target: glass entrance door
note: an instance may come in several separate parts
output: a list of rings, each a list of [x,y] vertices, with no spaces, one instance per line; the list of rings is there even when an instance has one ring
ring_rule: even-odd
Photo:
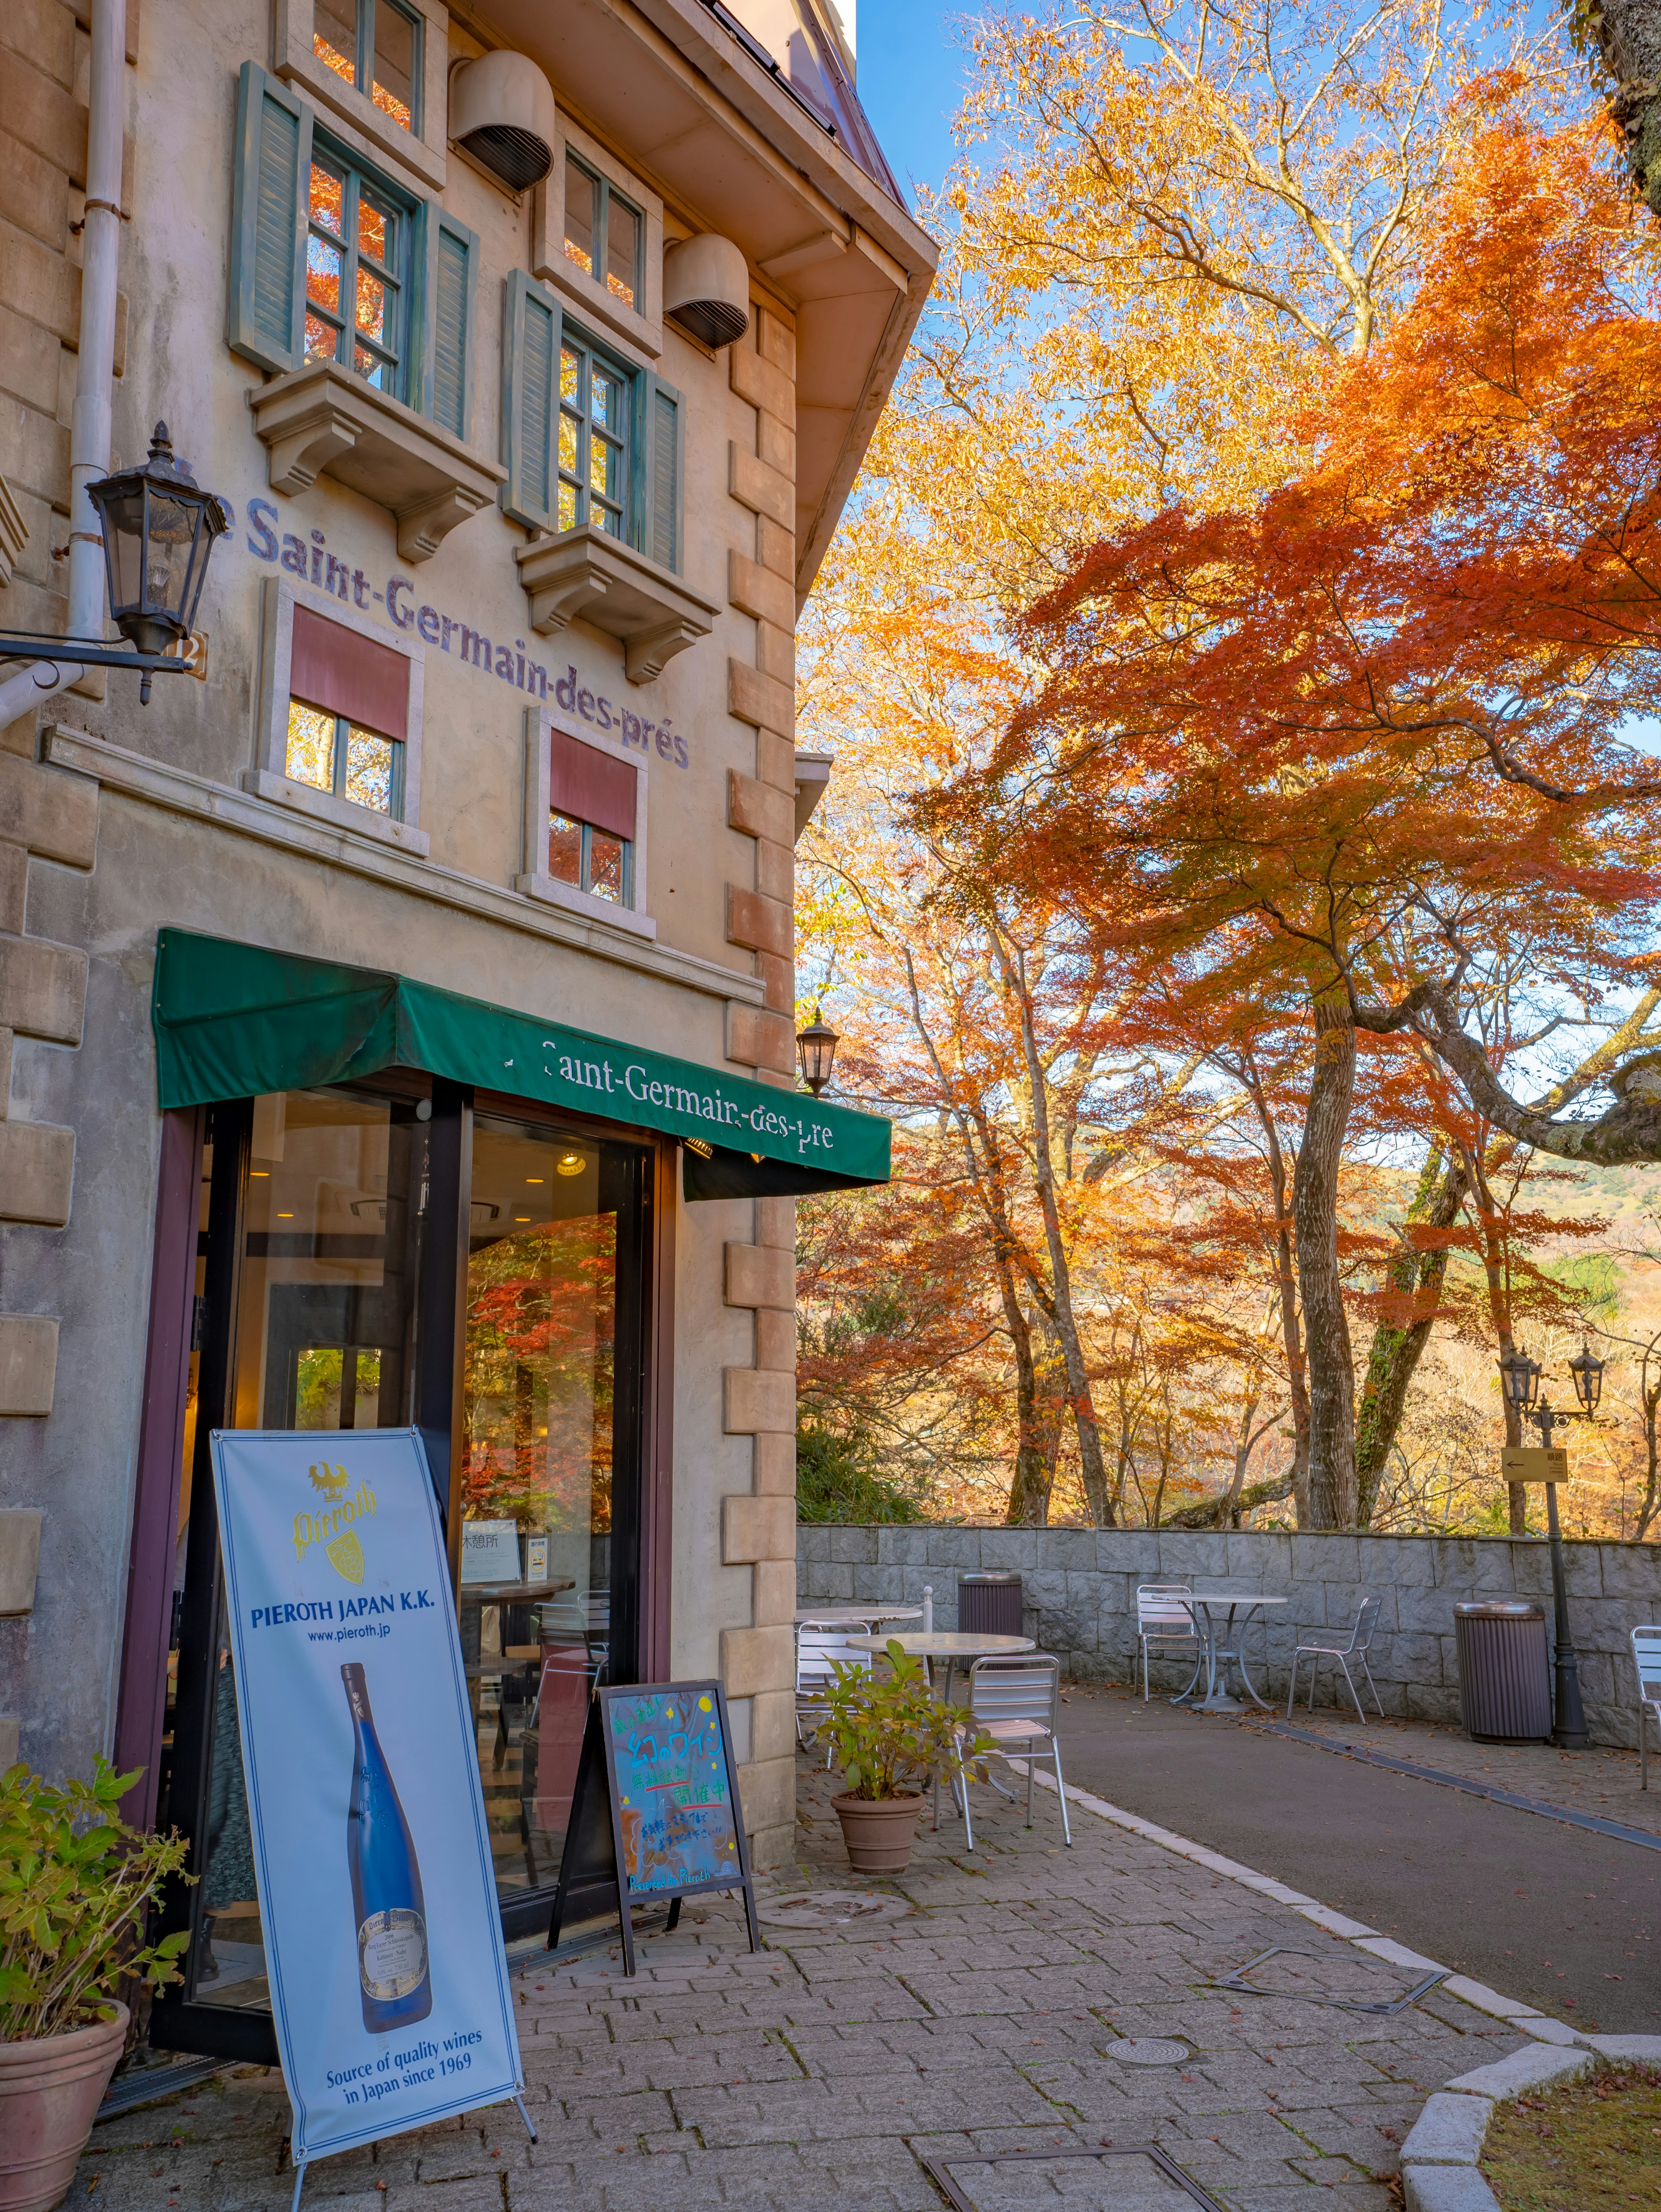
[[[619,1576],[637,1510],[644,1337],[642,1237],[648,1149],[481,1114],[475,1116],[460,1421],[461,1548],[459,1619],[500,1894],[508,1904],[556,1882],[589,1698],[597,1682],[635,1647],[633,1574]]]
[[[268,2059],[275,2054],[207,1447],[210,1430],[232,1427],[325,1431],[420,1426],[459,1557],[459,1619],[505,1928],[510,1936],[545,1925],[557,1873],[587,1701],[598,1679],[636,1680],[652,1147],[472,1110],[466,1093],[414,1078],[407,1093],[338,1089],[284,1093],[215,1109],[205,1189],[192,1419],[188,1434],[160,1821],[189,1835],[197,1885],[169,1893],[163,1927],[191,1930],[184,1988],[157,2002],[152,2038],[163,2046]]]

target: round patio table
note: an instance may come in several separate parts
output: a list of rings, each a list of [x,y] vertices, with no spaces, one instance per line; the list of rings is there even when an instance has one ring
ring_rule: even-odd
[[[892,1638],[876,1635],[848,1638],[850,1646],[879,1656],[885,1653],[890,1641],[897,1642],[907,1656],[922,1658],[928,1664],[932,1685],[935,1661],[944,1662],[945,1680],[940,1692],[944,1702],[951,1703],[956,1663],[984,1656],[1007,1656],[1031,1652],[1037,1647],[1032,1638],[987,1632],[933,1632],[906,1633]],[[940,1799],[937,1776],[934,1789],[934,1828],[939,1826]],[[951,1786],[953,1812],[961,1811],[957,1801],[958,1780],[953,1777]]]
[[[1239,1674],[1241,1684],[1254,1705],[1267,1711],[1269,1705],[1257,1692],[1248,1671],[1243,1650],[1244,1632],[1255,1613],[1264,1609],[1283,1606],[1291,1601],[1283,1595],[1226,1591],[1212,1593],[1196,1592],[1183,1601],[1192,1610],[1202,1646],[1202,1663],[1206,1675],[1204,1695],[1198,1696],[1194,1686],[1170,1701],[1203,1713],[1244,1712],[1249,1709],[1229,1689],[1228,1671],[1232,1666]]]
[[[922,1619],[922,1607],[908,1605],[876,1605],[862,1607],[852,1604],[829,1603],[822,1606],[798,1608],[793,1616],[795,1626],[839,1626],[868,1624],[873,1632],[877,1624],[884,1620],[906,1620]]]

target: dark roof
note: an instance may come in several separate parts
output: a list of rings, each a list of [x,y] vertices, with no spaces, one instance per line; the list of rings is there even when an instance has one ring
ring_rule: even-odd
[[[824,0],[791,0],[797,24],[788,37],[787,54],[776,57],[722,0],[702,0],[703,4],[753,60],[774,79],[865,173],[904,209],[908,204],[888,164],[858,96],[841,40],[827,18]]]

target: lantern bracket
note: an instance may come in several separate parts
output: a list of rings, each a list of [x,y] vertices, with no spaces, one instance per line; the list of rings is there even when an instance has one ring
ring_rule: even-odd
[[[0,633],[0,659],[50,663],[61,666],[76,665],[133,668],[143,672],[140,702],[149,704],[151,677],[156,672],[193,673],[191,663],[177,653],[160,655],[143,653],[109,645],[101,640],[20,631]]]

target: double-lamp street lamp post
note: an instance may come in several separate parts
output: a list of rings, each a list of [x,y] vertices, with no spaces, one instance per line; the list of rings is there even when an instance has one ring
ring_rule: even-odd
[[[1570,1636],[1555,1480],[1545,1483],[1555,1604],[1555,1681],[1554,1744],[1561,1748],[1581,1749],[1589,1746],[1579,1686],[1577,1656]],[[1539,1396],[1542,1367],[1515,1349],[1499,1362],[1506,1399],[1519,1413],[1537,1424],[1544,1449],[1551,1449],[1554,1425],[1572,1419],[1594,1420],[1599,1399],[1604,1364],[1584,1346],[1580,1355],[1568,1364],[1579,1408],[1573,1414],[1558,1412]]]

